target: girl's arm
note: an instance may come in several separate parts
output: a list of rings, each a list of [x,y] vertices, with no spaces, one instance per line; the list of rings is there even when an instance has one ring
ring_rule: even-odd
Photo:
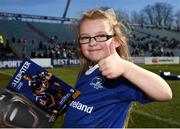
[[[138,87],[143,91],[144,91],[146,95],[154,100],[160,101],[164,101],[171,100],[172,98],[172,93],[171,89],[167,83],[159,76],[134,64],[121,58],[116,51],[115,46],[114,48],[113,42],[110,46],[110,55],[107,57],[103,59],[98,62],[99,68],[102,74],[103,75],[110,79],[116,78],[120,76],[124,76],[126,78]]]
[[[133,83],[142,90],[151,98],[155,100],[161,101],[165,101],[173,99],[172,98],[172,93],[171,89],[164,79],[163,79],[159,76],[156,74],[142,68],[130,62],[126,61],[125,62],[124,67],[127,67],[124,69],[126,69],[124,73],[122,75],[126,78]]]

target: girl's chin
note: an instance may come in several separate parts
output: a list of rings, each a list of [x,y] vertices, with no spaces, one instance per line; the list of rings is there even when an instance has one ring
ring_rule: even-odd
[[[104,58],[91,58],[90,60],[94,62],[95,63],[97,63],[102,59]]]

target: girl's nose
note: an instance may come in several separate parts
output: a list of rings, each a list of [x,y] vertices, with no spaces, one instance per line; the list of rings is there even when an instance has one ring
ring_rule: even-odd
[[[93,38],[91,38],[91,40],[89,44],[91,46],[97,45],[96,44],[96,40]]]

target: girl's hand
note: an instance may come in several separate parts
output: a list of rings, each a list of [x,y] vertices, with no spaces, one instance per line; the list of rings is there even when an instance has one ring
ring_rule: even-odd
[[[116,49],[113,42],[110,45],[110,55],[107,57],[103,59],[98,62],[99,68],[103,76],[108,77],[106,78],[112,79],[116,78],[122,75],[126,70],[126,69],[125,65],[127,61],[121,58],[116,51]]]

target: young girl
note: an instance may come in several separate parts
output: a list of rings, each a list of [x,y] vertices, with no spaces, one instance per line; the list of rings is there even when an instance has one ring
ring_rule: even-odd
[[[64,127],[72,128],[74,127],[78,128],[82,127],[87,128],[121,128],[123,127],[132,101],[137,101],[141,103],[147,103],[153,100],[160,101],[169,101],[172,97],[172,93],[170,88],[168,84],[161,78],[157,75],[138,66],[130,62],[129,59],[127,42],[126,38],[123,34],[120,29],[122,24],[117,22],[115,15],[110,11],[103,11],[98,9],[96,10],[92,10],[85,13],[80,21],[79,26],[79,36],[80,58],[80,65],[81,67],[77,84],[76,85],[76,89],[80,90],[81,94],[76,100],[71,103],[67,110],[64,122]]]

